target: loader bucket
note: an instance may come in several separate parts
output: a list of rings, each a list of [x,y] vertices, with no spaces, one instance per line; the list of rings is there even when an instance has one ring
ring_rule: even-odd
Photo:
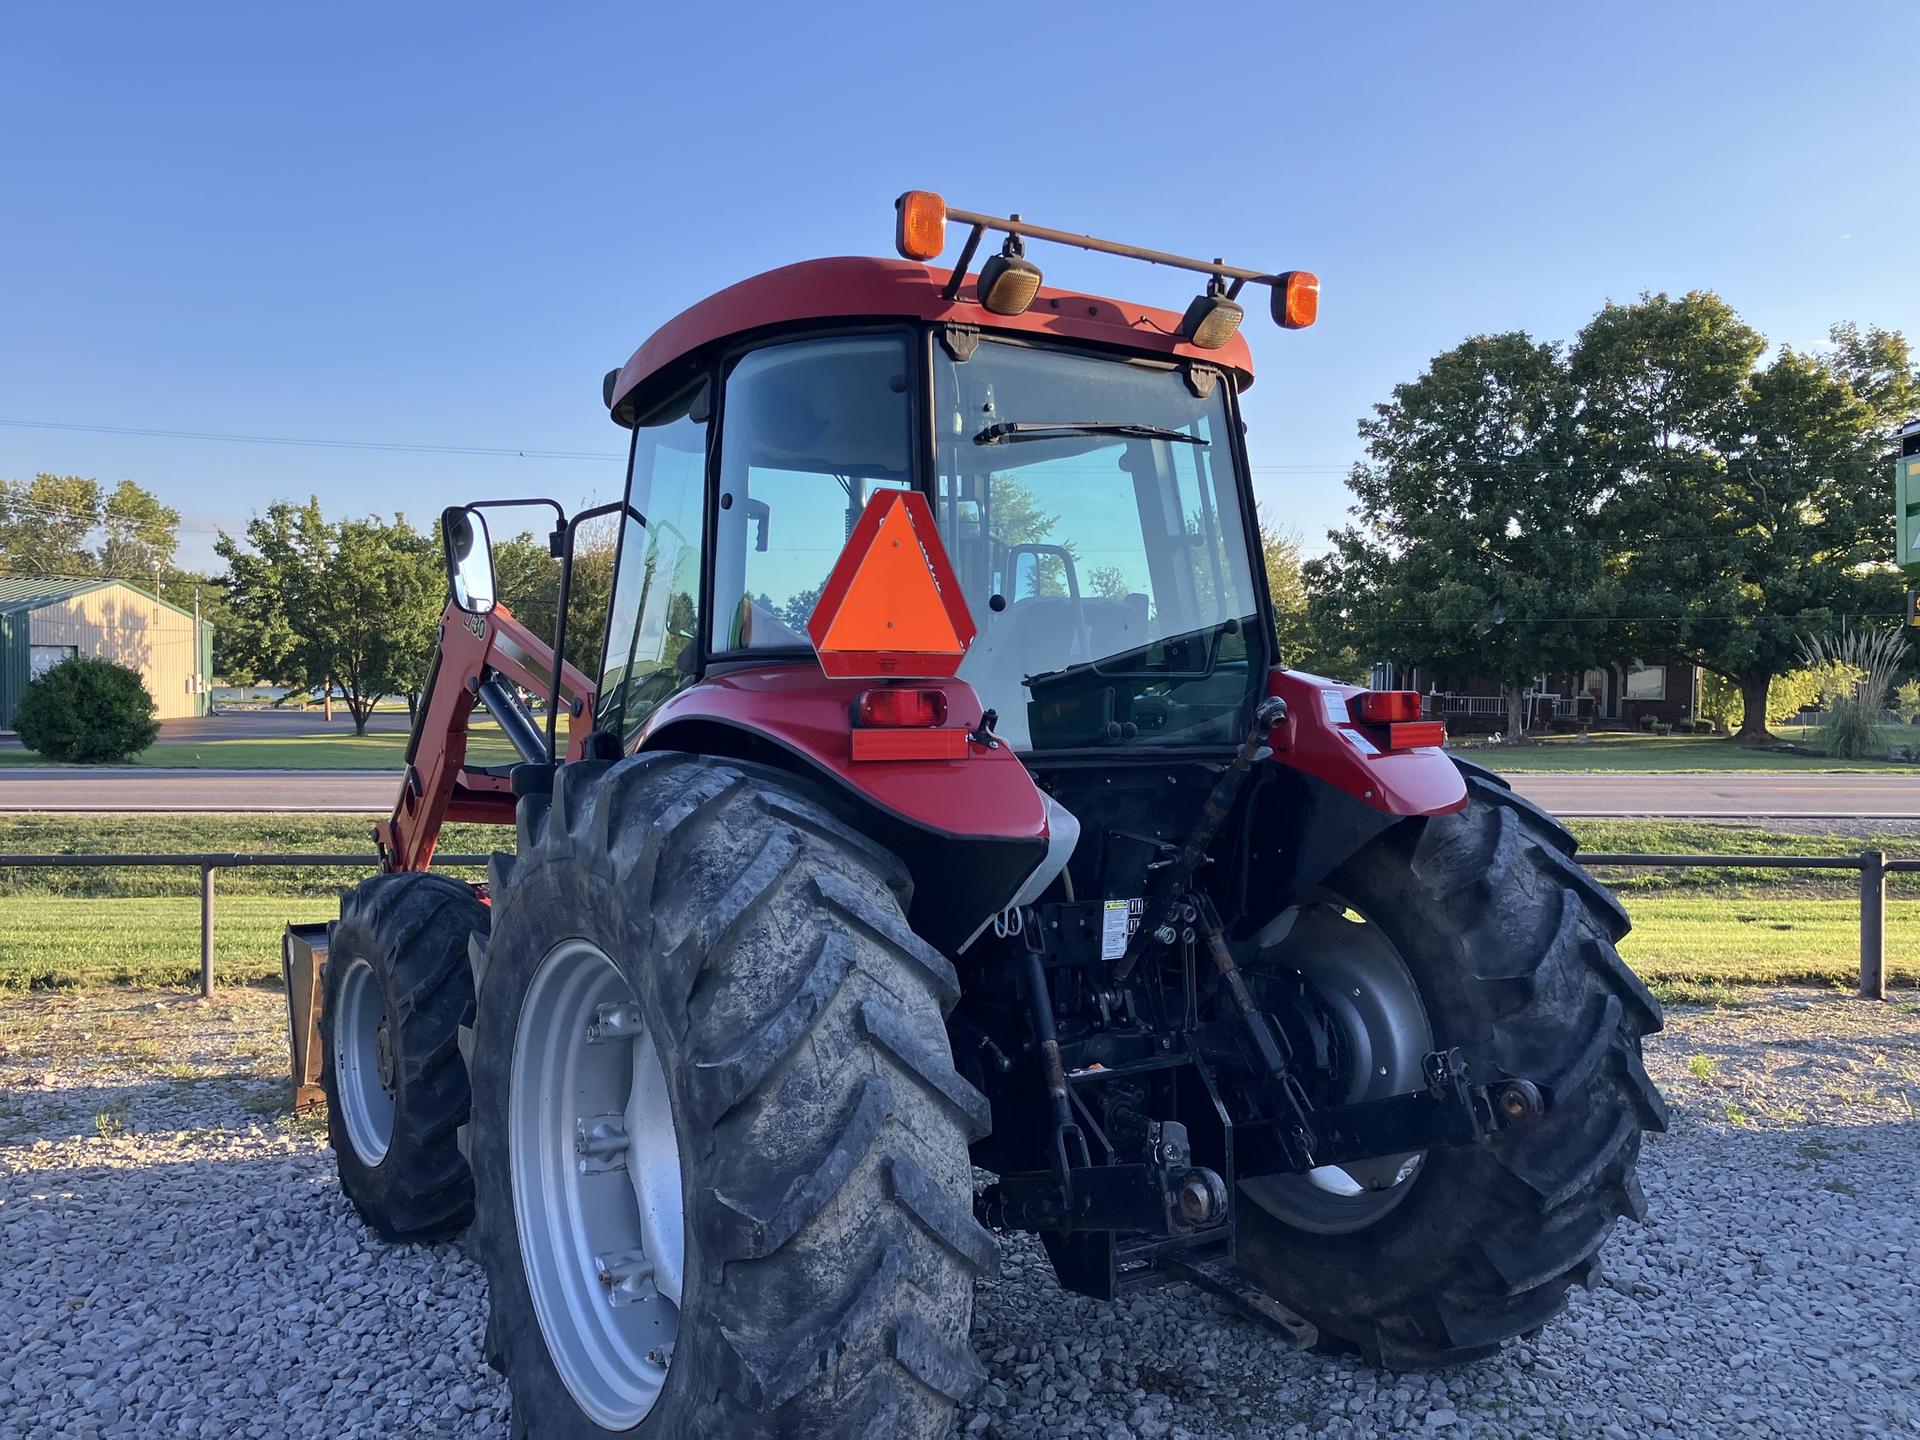
[[[320,1081],[322,1060],[318,1029],[321,1004],[323,973],[328,954],[330,925],[323,923],[288,923],[283,940],[283,978],[288,1002],[290,1064],[294,1111],[305,1111],[323,1103],[324,1097]]]

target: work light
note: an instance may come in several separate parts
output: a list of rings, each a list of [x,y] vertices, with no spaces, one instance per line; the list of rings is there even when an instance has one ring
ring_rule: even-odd
[[[1010,316],[1024,313],[1032,302],[1042,281],[1041,269],[1025,258],[1018,237],[1010,237],[1001,253],[990,258],[982,267],[977,285],[978,298],[982,307],[996,314]]]
[[[1245,315],[1242,307],[1227,296],[1224,288],[1216,281],[1206,292],[1192,301],[1183,316],[1181,333],[1198,348],[1217,349],[1225,345],[1235,334]]]

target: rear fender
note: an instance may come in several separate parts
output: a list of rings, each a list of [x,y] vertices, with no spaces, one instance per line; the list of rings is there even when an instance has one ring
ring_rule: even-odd
[[[860,760],[851,758],[852,711],[858,695],[876,682],[828,678],[812,661],[740,668],[710,674],[653,710],[637,741],[640,750],[668,749],[757,761],[806,777],[840,818],[903,860],[915,884],[908,917],[918,933],[941,949],[955,952],[985,920],[1005,907],[1046,855],[1049,830],[1045,803],[1024,765],[1007,747],[968,740],[964,757],[947,760]],[[914,680],[914,687],[939,689],[948,697],[948,726],[977,731],[982,707],[972,687],[959,679]]]
[[[1244,936],[1310,894],[1351,857],[1394,827],[1463,808],[1469,799],[1465,779],[1451,757],[1438,747],[1385,753],[1351,722],[1347,701],[1362,688],[1298,672],[1275,670],[1270,675],[1269,692],[1287,701],[1286,719],[1271,732],[1272,756],[1257,777],[1251,816],[1251,845],[1236,931]]]
[[[1456,812],[1467,804],[1467,786],[1458,768],[1441,747],[1425,747],[1387,753],[1351,720],[1349,700],[1364,689],[1302,672],[1276,669],[1269,673],[1268,693],[1286,701],[1286,716],[1269,737],[1274,763],[1323,781],[1363,805],[1390,817],[1437,815]]]

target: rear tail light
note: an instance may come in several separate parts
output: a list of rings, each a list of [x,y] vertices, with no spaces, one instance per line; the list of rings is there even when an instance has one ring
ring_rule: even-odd
[[[870,728],[930,728],[945,725],[949,713],[946,695],[938,689],[889,687],[862,692],[856,703],[855,712],[857,725]]]
[[[1351,712],[1357,722],[1367,724],[1395,724],[1420,720],[1422,716],[1422,697],[1417,691],[1368,691],[1355,696],[1350,703]]]
[[[1443,746],[1446,738],[1445,721],[1418,721],[1392,724],[1388,727],[1388,748],[1394,750]]]

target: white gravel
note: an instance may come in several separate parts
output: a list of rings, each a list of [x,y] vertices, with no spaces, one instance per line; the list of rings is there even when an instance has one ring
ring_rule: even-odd
[[[1623,1226],[1607,1253],[1608,1279],[1533,1342],[1458,1372],[1402,1375],[1289,1353],[1192,1290],[1169,1286],[1109,1308],[1061,1293],[1035,1244],[1011,1242],[1001,1279],[981,1291],[974,1330],[993,1383],[955,1430],[973,1436],[1213,1437],[1419,1435],[1507,1436],[1876,1435],[1920,1433],[1920,1004],[1872,1005],[1833,993],[1782,992],[1752,1006],[1676,1013],[1649,1058],[1676,1109],[1672,1133],[1650,1143],[1642,1178],[1653,1210],[1647,1228]],[[456,1246],[385,1248],[372,1243],[341,1198],[317,1127],[285,1116],[279,999],[265,992],[235,992],[216,1004],[114,990],[86,996],[0,996],[0,1436],[503,1436],[506,1394],[479,1356],[485,1301],[479,1273]]]

